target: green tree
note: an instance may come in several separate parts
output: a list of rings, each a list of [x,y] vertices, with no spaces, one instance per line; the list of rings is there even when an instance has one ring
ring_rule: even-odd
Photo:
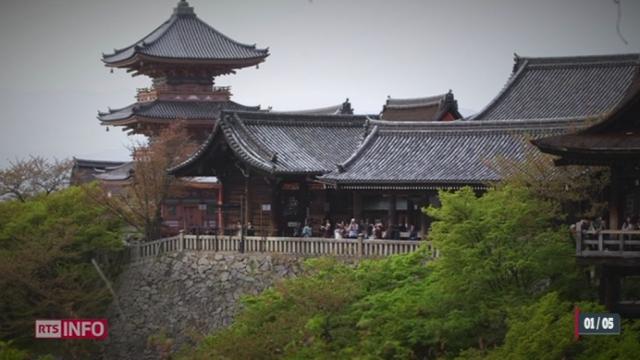
[[[16,346],[35,351],[50,351],[70,357],[82,357],[89,343],[33,342],[34,319],[49,318],[101,317],[110,302],[111,296],[91,263],[91,259],[97,259],[110,277],[116,276],[118,265],[109,259],[123,247],[120,235],[121,222],[115,218],[104,208],[91,201],[87,193],[101,191],[95,187],[84,190],[75,186],[46,196],[35,197],[24,202],[12,201],[0,203],[0,294],[0,339],[13,341]]]
[[[430,208],[427,213],[435,219],[429,236],[442,255],[432,262],[429,252],[424,248],[416,253],[360,262],[357,266],[350,267],[330,260],[317,260],[308,264],[309,275],[284,282],[260,295],[246,300],[244,310],[230,328],[208,337],[189,357],[204,358],[255,358],[264,359],[287,358],[366,358],[397,359],[455,357],[464,349],[475,348],[481,356],[490,348],[501,345],[508,331],[508,317],[519,308],[530,305],[550,291],[556,291],[567,299],[580,293],[573,290],[578,282],[568,230],[556,227],[557,206],[552,202],[540,199],[526,187],[505,186],[478,197],[468,188],[455,193],[441,192],[441,208]]]

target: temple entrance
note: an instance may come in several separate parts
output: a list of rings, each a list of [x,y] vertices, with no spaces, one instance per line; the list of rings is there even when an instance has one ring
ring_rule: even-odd
[[[300,233],[305,221],[309,215],[308,198],[306,192],[298,182],[286,182],[281,185],[281,191],[279,199],[280,202],[281,216],[279,227],[282,236],[300,236]]]

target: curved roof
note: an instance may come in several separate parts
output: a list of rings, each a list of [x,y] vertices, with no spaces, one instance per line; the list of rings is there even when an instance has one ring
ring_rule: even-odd
[[[252,167],[270,173],[293,174],[316,174],[328,172],[338,164],[346,159],[358,148],[364,137],[366,120],[365,116],[325,115],[308,115],[258,112],[225,112],[207,140],[193,156],[169,171],[175,173],[183,172],[189,167],[204,158],[207,153],[212,150],[215,136],[221,136],[238,158]]]
[[[536,58],[516,56],[513,73],[500,93],[480,112],[472,117],[471,120],[541,119],[546,118],[580,118],[596,116],[614,108],[625,96],[634,76],[640,70],[640,54],[624,54],[622,55],[604,55],[592,56]]]
[[[132,160],[124,163],[119,166],[106,169],[103,173],[99,173],[94,175],[95,178],[105,181],[124,181],[129,179],[132,175],[134,170],[135,164]]]
[[[448,112],[454,119],[459,119],[463,117],[458,110],[458,105],[451,90],[443,94],[427,97],[415,98],[394,98],[388,97],[381,113],[381,118],[386,120],[407,121],[438,121],[442,120]]]
[[[103,62],[110,66],[126,66],[133,60],[140,56],[156,59],[183,60],[193,60],[205,63],[218,63],[231,60],[240,60],[244,63],[238,67],[252,66],[261,62],[269,55],[268,49],[259,49],[254,45],[248,45],[237,42],[218,31],[197,17],[192,7],[186,1],[181,0],[178,4],[170,18],[149,34],[135,43],[125,48],[116,50],[111,54],[103,55]]]
[[[331,106],[319,108],[299,110],[279,111],[271,111],[275,113],[289,114],[312,115],[353,115],[353,109],[350,102],[348,98],[343,103]]]
[[[105,113],[99,112],[98,118],[104,125],[118,125],[136,116],[154,119],[160,119],[173,120],[177,119],[196,120],[210,120],[217,119],[223,110],[232,110],[259,111],[259,106],[252,107],[239,104],[232,101],[221,102],[205,101],[178,101],[156,100],[150,102],[136,103],[120,109],[110,109]]]
[[[112,168],[117,167],[124,164],[126,162],[122,161],[99,160],[87,159],[82,159],[74,157],[73,160],[73,167],[92,169],[93,170],[103,170]]]
[[[563,164],[602,164],[609,165],[616,161],[627,164],[638,163],[640,154],[640,100],[640,75],[633,86],[633,91],[616,109],[601,120],[589,127],[577,132],[543,138],[532,141],[543,152],[560,156],[558,163]]]
[[[374,129],[355,153],[347,160],[330,173],[318,178],[322,181],[338,185],[357,184],[430,184],[435,186],[457,184],[483,184],[487,182],[500,180],[500,174],[488,163],[498,156],[515,160],[523,160],[530,150],[532,155],[539,154],[526,140],[531,137],[536,138],[563,133],[570,129],[581,125],[584,121],[548,119],[541,120],[484,121],[480,122],[459,121],[445,122],[422,122],[370,121]]]

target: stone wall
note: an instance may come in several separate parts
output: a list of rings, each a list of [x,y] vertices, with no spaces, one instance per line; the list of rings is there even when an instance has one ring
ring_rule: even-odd
[[[274,284],[279,279],[297,275],[301,272],[303,259],[285,255],[192,252],[184,252],[168,254],[129,265],[121,275],[117,288],[120,312],[116,303],[112,305],[109,315],[109,338],[104,344],[104,354],[106,359],[160,359],[162,351],[177,351],[181,346],[196,342],[198,337],[230,324],[239,307],[239,300],[242,295],[258,293]]]

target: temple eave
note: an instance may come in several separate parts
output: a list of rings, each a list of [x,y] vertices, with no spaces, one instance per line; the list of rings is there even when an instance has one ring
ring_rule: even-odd
[[[257,65],[265,61],[270,54],[269,53],[259,56],[248,58],[219,58],[215,59],[207,58],[162,57],[160,57],[137,53],[132,56],[121,60],[111,61],[105,58],[101,60],[107,67],[116,68],[132,68],[136,69],[140,67],[140,63],[147,62],[149,66],[154,64],[163,65],[178,65],[182,64],[194,67],[214,67],[232,70]]]

